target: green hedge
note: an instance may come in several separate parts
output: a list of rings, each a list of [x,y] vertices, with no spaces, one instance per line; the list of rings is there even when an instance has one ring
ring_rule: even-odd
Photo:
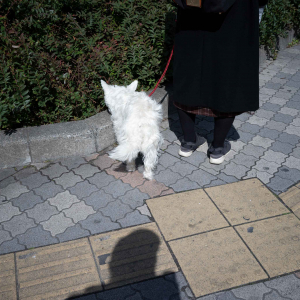
[[[117,84],[127,84],[135,79],[139,79],[139,89],[149,90],[153,87],[163,71],[173,44],[174,22],[176,8],[171,0],[66,0],[62,1],[54,0],[5,0],[1,2],[0,13],[1,26],[0,39],[0,129],[6,129],[83,119],[104,110],[103,94],[100,83],[100,79]],[[261,43],[275,50],[277,36],[285,33],[288,28],[299,27],[300,11],[299,0],[270,0],[270,4],[261,26]],[[171,77],[171,69],[168,76]]]

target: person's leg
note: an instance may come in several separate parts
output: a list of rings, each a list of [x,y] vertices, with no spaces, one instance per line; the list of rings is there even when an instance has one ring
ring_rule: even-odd
[[[179,155],[181,156],[188,157],[199,147],[203,144],[204,144],[206,140],[202,137],[197,134],[196,135],[195,125],[195,121],[196,115],[191,113],[186,112],[180,109],[178,109],[179,118],[183,132],[184,136],[184,140],[182,141],[181,146],[179,150]]]
[[[228,133],[233,123],[234,119],[234,117],[217,117],[219,118],[215,118],[214,139],[213,143],[212,144],[208,150],[208,152],[210,159],[210,163],[215,164],[220,164],[224,161],[225,157],[229,152],[231,148],[231,146],[229,142],[225,140]]]
[[[189,113],[180,109],[178,109],[179,118],[183,133],[185,142],[190,142],[195,143],[196,141],[195,122],[196,115],[191,113]]]
[[[216,148],[224,147],[224,142],[229,131],[234,121],[235,117],[218,117],[214,119],[215,128],[214,126],[214,134],[213,147]]]

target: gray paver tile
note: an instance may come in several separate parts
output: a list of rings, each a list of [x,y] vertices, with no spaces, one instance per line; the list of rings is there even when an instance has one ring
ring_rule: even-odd
[[[276,152],[272,150],[267,150],[263,156],[260,158],[262,158],[268,161],[275,162],[279,164],[280,164],[286,160],[287,155],[284,154],[279,152]]]
[[[291,152],[291,156],[295,157],[296,158],[300,159],[300,145],[295,148],[294,149],[292,153]]]
[[[259,98],[260,102],[266,102],[271,98],[269,97],[273,97],[271,95],[267,95],[265,94],[259,93]]]
[[[46,230],[50,231],[51,235],[54,236],[58,234],[63,233],[68,227],[72,227],[74,224],[70,218],[65,217],[65,216],[62,212],[58,214],[51,217],[50,218],[49,220],[39,223],[43,226],[44,230]]]
[[[207,172],[203,170],[200,169],[195,171],[190,175],[186,176],[187,178],[196,183],[201,187],[202,187],[208,184],[213,180],[217,179],[217,177],[212,175]],[[173,188],[173,184],[171,187]]]
[[[259,283],[257,284],[253,284],[248,286],[242,287],[235,289],[232,290],[232,293],[237,297],[246,300],[251,300],[253,297],[253,299],[262,300],[264,295],[271,292],[272,291],[271,289],[266,287],[263,283]]]
[[[279,141],[275,141],[269,149],[274,151],[277,152],[281,152],[287,155],[291,153],[293,150],[294,146],[290,144],[286,143],[283,143]]]
[[[90,183],[95,185],[96,186],[100,189],[108,185],[116,180],[112,175],[109,175],[105,172],[100,172],[102,173],[98,173],[91,177],[87,179]]]
[[[291,125],[290,125],[283,131],[289,134],[296,135],[300,137],[300,131],[299,127]]]
[[[279,176],[282,178],[287,179],[291,181],[298,182],[300,178],[300,170],[298,169],[290,168],[286,166],[282,166],[284,167],[279,168],[277,173],[274,175]]]
[[[24,211],[28,209],[33,208],[36,204],[44,202],[40,196],[36,195],[31,191],[27,193],[25,193],[16,198],[12,200],[12,204],[17,207],[22,211]]]
[[[288,298],[283,297],[278,294],[278,292],[277,292],[273,290],[273,291],[266,295],[265,296],[264,300],[285,300]]]
[[[294,118],[291,124],[291,125],[295,126],[300,127],[300,118],[298,117],[296,118]],[[300,131],[300,128],[299,129]]]
[[[177,159],[179,158],[173,157],[175,156],[168,154],[170,153],[164,153],[164,155],[163,153],[159,159],[159,163],[164,167],[167,168],[173,165],[180,160]],[[178,149],[179,149],[178,145],[177,148]],[[169,145],[168,149],[170,147]],[[177,151],[178,153],[178,150]]]
[[[20,251],[25,249],[25,246],[19,244],[17,238],[15,238],[9,241],[3,242],[0,246],[0,254],[4,254],[13,252]]]
[[[296,93],[298,89],[294,87],[284,86],[280,88],[280,91],[285,92],[290,94],[294,94]]]
[[[99,212],[90,216],[85,220],[79,222],[83,228],[88,230],[93,234],[105,232],[114,230],[120,228],[120,224],[112,222],[109,217],[105,217]]]
[[[278,169],[280,166],[280,164],[278,164],[275,162],[271,162],[264,159],[260,159],[260,160],[256,162],[256,165],[252,168],[254,168],[261,172],[267,172],[271,174],[273,174],[278,171]]]
[[[151,213],[148,208],[147,204],[142,205],[144,206],[138,207],[137,208],[141,214],[149,217],[152,217]]]
[[[4,169],[0,169],[0,181],[1,181],[6,178],[16,173],[16,172],[14,168],[8,168]]]
[[[116,198],[123,196],[127,191],[134,189],[129,185],[130,184],[124,183],[120,180],[115,180],[115,181],[110,183],[109,185],[104,187],[103,190],[107,193],[111,195],[115,198]]]
[[[57,185],[52,181],[44,184],[38,188],[34,189],[34,192],[38,195],[40,196],[45,200],[49,198],[53,197],[58,194],[58,193],[63,191],[63,189],[61,186]]]
[[[244,123],[240,128],[242,131],[247,132],[254,134],[258,133],[261,129],[261,126],[250,123],[249,123],[251,119],[249,121]]]
[[[179,180],[174,184],[170,186],[175,192],[179,192],[184,191],[196,189],[200,188],[199,184],[195,183],[197,182],[192,181],[185,177],[184,178]]]
[[[275,176],[269,181],[271,182],[267,184],[268,188],[269,188],[278,193],[278,192],[281,193],[285,191],[294,184],[294,182],[280,177],[279,176]]]
[[[265,110],[261,108],[255,112],[255,115],[259,117],[264,118],[269,120],[270,119],[274,116],[275,112],[269,110]]]
[[[115,200],[114,202],[110,202],[105,208],[101,209],[101,212],[104,216],[109,217],[110,217],[111,220],[115,222],[116,221],[119,219],[124,218],[124,217],[127,213],[132,212],[132,210],[129,206],[124,204],[119,200]]]
[[[75,224],[77,225],[67,228],[65,232],[57,235],[55,236],[58,238],[59,242],[64,242],[81,238],[85,237],[90,235],[89,231],[81,228],[82,227],[78,224]]]
[[[167,186],[169,186],[172,184],[176,183],[182,176],[179,174],[172,171],[168,169],[162,171],[157,175],[155,175],[155,180],[164,184]]]
[[[88,196],[94,192],[98,190],[95,186],[96,185],[91,184],[86,181],[85,181],[77,183],[75,186],[67,189],[69,190],[71,194],[75,195],[80,199],[81,199]]]
[[[172,155],[173,156],[174,156],[179,159],[180,157],[178,151],[179,153],[179,150],[180,146],[178,144],[174,143],[173,143],[169,145],[166,150],[167,153]],[[176,163],[176,161],[171,158],[169,159],[171,160],[169,164],[167,160],[168,156],[167,156],[163,158],[163,162],[168,166],[172,166],[172,162]],[[161,156],[159,159],[159,163],[161,160]],[[166,167],[165,165],[164,168]]]
[[[230,176],[224,173],[221,173],[216,177],[227,183],[233,183],[238,181],[238,179],[236,177],[232,176]]]
[[[214,180],[209,184],[204,187],[206,188],[211,187],[218,186],[222,185],[227,184],[227,183],[219,179],[215,179],[217,180]]]
[[[3,242],[11,240],[12,238],[8,232],[9,231],[2,230],[0,227],[0,246]],[[1,250],[1,245],[0,248]]]
[[[77,175],[75,175],[72,171],[68,173],[65,173],[61,176],[59,178],[55,178],[54,180],[56,184],[60,185],[65,189],[73,186],[77,183],[83,181],[81,177]]]
[[[277,140],[284,143],[288,143],[292,145],[296,145],[299,141],[300,140],[300,136],[295,135],[286,133],[287,132],[284,132],[280,134]]]
[[[81,202],[73,204],[70,208],[64,210],[64,214],[68,217],[72,219],[75,224],[79,222],[80,221],[84,220],[90,215],[94,214],[95,212],[95,210],[90,206],[86,205],[84,201],[81,201]]]
[[[238,136],[239,141],[241,141],[245,143],[247,143],[251,141],[253,139],[254,135],[250,133],[244,132],[241,130],[239,130],[238,132],[239,138]]]
[[[246,175],[246,174],[249,170],[250,169],[244,166],[235,164],[234,162],[230,162],[225,168],[223,172],[228,175],[231,176],[233,176],[239,179],[240,179]]]
[[[129,205],[132,209],[136,209],[138,207],[143,205],[145,200],[149,199],[149,196],[145,193],[143,193],[137,189],[133,189],[133,190],[128,191],[124,196],[120,197],[121,201],[125,204]]]
[[[245,167],[249,168],[255,165],[255,164],[258,159],[258,158],[251,155],[245,155],[244,153],[240,153],[234,156],[234,162],[239,165],[245,166]]]
[[[13,206],[11,202],[10,202],[0,205],[0,223],[4,222],[9,220],[14,216],[21,214],[19,208]]]
[[[46,176],[47,176],[51,179],[58,177],[59,177],[64,173],[68,172],[68,169],[66,167],[59,165],[61,164],[55,163],[46,168],[41,169],[41,173]]]
[[[89,164],[85,164],[73,170],[74,173],[80,176],[84,179],[92,176],[96,173],[100,172],[100,170],[96,167],[93,166]]]
[[[245,123],[239,120],[235,119],[233,125],[233,126],[235,129],[240,128],[242,124],[243,124]]]
[[[199,167],[207,158],[207,154],[202,152],[195,151],[191,156],[186,158],[182,158],[182,160],[187,162],[197,167]]]
[[[181,161],[179,161],[169,168],[171,171],[179,173],[183,177],[190,174],[197,169],[196,167],[188,163]]]
[[[270,89],[278,90],[278,89],[283,85],[279,83],[275,83],[270,81],[271,82],[269,82],[263,87]]]
[[[261,126],[260,127],[265,125],[268,121],[268,119],[262,118],[255,115],[254,115],[252,116],[251,116],[247,122],[248,123],[255,125]]]
[[[284,106],[288,100],[284,98],[276,97],[276,94],[274,97],[270,98],[269,103],[276,104],[282,106]]]
[[[268,287],[278,291],[279,292],[281,296],[289,298],[293,300],[295,300],[299,299],[300,284],[300,280],[293,275],[287,275],[289,276],[285,276],[278,278],[274,279],[270,281],[265,282],[265,285]],[[271,300],[272,298],[267,299]]]
[[[12,235],[14,237],[20,234],[25,233],[28,229],[36,226],[33,220],[28,218],[25,213],[21,213],[23,214],[15,216],[13,218],[6,222],[2,223],[4,229],[10,232]]]
[[[266,149],[270,147],[274,141],[274,140],[267,138],[266,138],[259,136],[255,136],[250,143],[256,146],[259,146]]]
[[[295,109],[300,110],[300,102],[298,101],[291,101],[291,100],[287,102],[286,105],[287,107]]]
[[[13,183],[16,183],[17,182],[14,177],[11,176],[4,179],[5,180],[0,181],[0,193],[1,195],[1,190],[8,186],[9,185]]]
[[[273,174],[271,174],[265,171],[259,171],[256,169],[251,169],[243,179],[256,178],[260,179],[262,182],[266,184],[270,182],[270,180],[273,176]]]
[[[265,88],[261,88],[260,91],[260,93],[268,95],[272,95],[271,96],[275,94],[276,92],[276,90]]]
[[[21,184],[19,183],[21,182],[16,182],[10,184],[4,188],[3,187],[0,191],[0,195],[5,196],[7,200],[8,200],[19,197],[22,193],[24,193],[28,192],[28,191],[27,187]]]
[[[20,244],[24,245],[28,250],[28,248],[32,248],[53,244],[58,243],[58,241],[55,237],[54,239],[49,232],[44,230],[41,225],[37,225],[39,226],[30,229],[26,231],[26,233],[17,236],[18,239]]]
[[[65,158],[61,160],[60,159],[60,163],[64,166],[65,166],[70,170],[79,167],[81,165],[86,163],[86,161],[81,157],[67,157],[69,158]]]
[[[104,207],[110,202],[116,201],[115,200],[111,195],[106,193],[102,190],[101,190],[93,193],[89,196],[83,199],[84,200],[86,204],[91,206],[96,210],[97,210]]]
[[[286,107],[282,107],[279,112],[280,113],[292,116],[294,117],[295,115],[296,117],[299,111],[297,109]]]
[[[288,100],[292,97],[293,93],[292,95],[291,93],[280,90],[275,94],[276,97],[281,98]]]
[[[171,142],[171,143],[177,140],[178,140],[178,138],[175,133],[170,130],[171,129],[167,129],[163,131],[162,130],[161,134],[163,138],[169,142]]]
[[[241,152],[247,155],[250,155],[254,157],[258,158],[263,155],[266,150],[265,148],[258,146],[256,146],[252,144],[247,144],[241,151]]]
[[[280,72],[275,75],[275,76],[279,78],[285,79],[289,79],[293,76],[291,74],[282,72]]]
[[[48,201],[46,201],[46,202],[38,204],[33,208],[26,211],[27,215],[31,218],[32,218],[37,222],[35,223],[40,223],[41,221],[45,221],[49,219],[52,216],[59,213],[59,212],[55,206],[50,205]]]
[[[55,197],[47,199],[52,206],[56,206],[59,211],[70,207],[75,203],[79,202],[80,201],[75,195],[71,195],[69,191],[65,191],[56,195]]]
[[[241,114],[237,116],[236,115],[236,119],[244,122],[248,120],[249,119],[251,115],[246,113],[242,113],[244,114]]]
[[[280,105],[276,104],[268,103],[266,103],[262,105],[261,108],[268,111],[278,112],[281,107]]]
[[[287,126],[287,124],[281,122],[273,121],[275,120],[270,120],[266,125],[267,128],[272,129],[279,131],[283,131]]]
[[[36,173],[32,174],[27,177],[20,180],[22,184],[27,186],[29,189],[33,189],[38,187],[47,182],[49,182],[49,179],[45,176],[39,173]]]
[[[291,80],[289,81],[285,84],[287,87],[293,87],[297,89],[299,89],[300,87],[300,82],[296,82],[296,81]]]
[[[20,180],[29,176],[35,173],[37,173],[37,171],[34,167],[30,166],[25,166],[27,167],[24,167],[15,174],[14,177],[18,180]]]
[[[293,120],[293,116],[292,116],[288,114],[285,114],[279,113],[275,115],[273,119],[273,120],[287,124],[291,123]]]
[[[143,224],[151,222],[149,218],[147,216],[143,215],[137,210],[134,211],[129,213],[123,218],[118,220],[122,227],[126,227]]]

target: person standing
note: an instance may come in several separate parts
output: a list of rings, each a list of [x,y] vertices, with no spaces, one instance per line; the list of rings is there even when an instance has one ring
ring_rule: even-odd
[[[206,13],[201,9],[193,7],[186,9],[178,8],[177,30],[175,35],[173,81],[174,87],[174,104],[178,109],[179,117],[184,136],[179,152],[181,156],[188,157],[200,146],[204,143],[205,139],[195,132],[195,118],[197,114],[214,117],[214,135],[212,143],[207,151],[211,164],[221,164],[231,148],[230,142],[225,139],[236,116],[244,112],[258,110],[259,104],[259,0],[236,0],[229,10],[222,14],[214,13]]]

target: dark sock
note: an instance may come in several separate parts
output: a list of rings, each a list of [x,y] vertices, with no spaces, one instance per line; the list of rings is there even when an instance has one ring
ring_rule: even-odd
[[[180,109],[178,109],[179,118],[181,126],[183,131],[184,137],[185,142],[196,142],[195,123],[196,114],[189,113]]]
[[[218,118],[214,118],[214,125],[215,123],[214,132],[214,136],[213,147],[215,148],[224,147],[224,143],[227,135],[234,121],[235,117],[216,117]]]

